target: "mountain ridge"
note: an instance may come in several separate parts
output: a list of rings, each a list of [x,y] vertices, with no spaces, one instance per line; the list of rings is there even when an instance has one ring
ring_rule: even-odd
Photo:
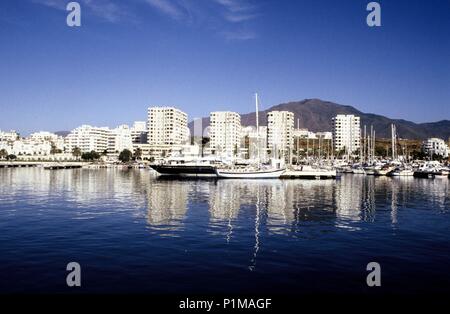
[[[409,139],[424,139],[430,137],[438,137],[447,141],[450,137],[450,120],[445,119],[435,122],[417,123],[403,119],[393,119],[385,116],[372,113],[365,113],[352,106],[338,104],[330,101],[326,101],[315,98],[298,101],[292,101],[275,105],[267,109],[259,111],[260,125],[267,125],[267,112],[275,110],[284,110],[294,112],[295,126],[297,128],[297,118],[299,120],[301,128],[306,128],[314,132],[332,130],[332,118],[338,114],[353,114],[361,117],[361,128],[366,125],[368,131],[373,124],[377,137],[390,138],[390,124],[395,123],[399,137]],[[241,114],[241,124],[244,126],[255,125],[256,121],[255,112],[249,112],[251,113]],[[202,117],[203,129],[209,126],[209,117]],[[188,124],[192,135],[193,129],[193,121]]]

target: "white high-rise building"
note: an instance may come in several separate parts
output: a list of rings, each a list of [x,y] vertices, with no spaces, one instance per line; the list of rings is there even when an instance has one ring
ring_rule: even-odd
[[[431,157],[436,154],[446,158],[449,156],[449,148],[447,144],[443,139],[437,138],[429,138],[423,142],[422,145],[422,150]]]
[[[240,146],[241,124],[241,119],[239,114],[235,112],[223,111],[219,111],[215,112],[210,112],[210,148],[212,153],[219,155],[235,156],[238,152]]]
[[[121,125],[116,128],[111,130],[110,130],[108,138],[108,144],[107,151],[108,155],[117,155],[121,152],[126,149],[133,152],[132,138],[131,134],[131,130],[128,125]]]
[[[333,133],[334,147],[336,151],[345,150],[346,153],[351,154],[355,152],[360,149],[361,132],[360,123],[360,117],[354,115],[350,115],[338,114],[333,120]]]
[[[110,133],[110,129],[106,127],[95,127],[88,125],[83,125],[71,131],[69,135],[67,135],[66,140],[66,149],[68,153],[72,152],[75,147],[80,148],[81,152],[89,152],[94,151],[98,153],[103,153],[107,150],[108,146],[108,140]]]
[[[148,143],[151,145],[180,145],[185,143],[188,139],[187,114],[173,107],[150,107],[148,110]]]
[[[281,157],[288,158],[290,152],[293,147],[294,131],[294,113],[287,111],[272,111],[267,114],[267,142],[269,151],[275,156],[281,158]]]

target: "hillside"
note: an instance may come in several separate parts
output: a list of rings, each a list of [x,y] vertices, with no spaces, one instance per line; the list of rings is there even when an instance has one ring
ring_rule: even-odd
[[[415,123],[410,121],[399,119],[391,119],[385,116],[368,113],[364,113],[351,106],[342,105],[331,102],[318,99],[306,99],[301,101],[285,103],[273,106],[266,110],[260,112],[260,125],[266,125],[267,121],[266,116],[267,112],[275,110],[284,110],[294,112],[296,127],[298,118],[301,128],[307,128],[312,131],[332,131],[332,118],[338,114],[353,114],[361,117],[361,125],[374,126],[377,137],[390,137],[390,123],[396,124],[398,134],[401,138],[414,139],[424,139],[430,137],[438,137],[447,140],[450,136],[450,120],[445,120],[429,123]],[[245,126],[254,125],[256,121],[254,112],[245,114],[241,114],[241,124]],[[203,119],[203,127],[209,126],[209,117]],[[193,125],[191,121],[189,125],[192,133]]]

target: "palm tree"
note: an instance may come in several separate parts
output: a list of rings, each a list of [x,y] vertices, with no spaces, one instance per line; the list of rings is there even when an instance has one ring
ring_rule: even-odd
[[[75,147],[72,151],[72,155],[77,159],[82,155],[81,149],[79,147]]]
[[[137,160],[141,158],[142,156],[142,152],[141,147],[140,149],[139,147],[135,149],[134,154],[134,158]]]
[[[8,151],[7,153],[6,149],[1,149],[0,152],[0,159],[3,159],[7,157],[8,155]]]

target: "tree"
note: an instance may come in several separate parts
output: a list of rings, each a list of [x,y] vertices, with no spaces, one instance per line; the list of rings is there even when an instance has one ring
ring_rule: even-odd
[[[134,154],[134,158],[137,160],[141,158],[142,156],[142,152],[141,147],[140,149],[139,147],[135,149]]]
[[[376,145],[375,150],[375,154],[376,156],[380,156],[382,157],[387,156],[387,154],[385,148],[382,146]]]
[[[75,147],[72,151],[72,155],[76,158],[78,159],[82,154],[81,149],[79,147]]]
[[[17,159],[16,155],[12,154],[9,155],[5,158],[8,160],[13,160]]]
[[[58,154],[62,153],[62,150],[57,148],[55,144],[52,143],[51,146],[50,154]]]
[[[128,149],[124,149],[119,155],[119,157],[118,157],[121,162],[125,163],[130,161],[132,157],[132,152],[129,150]]]
[[[7,153],[6,149],[1,149],[0,152],[0,159],[3,159],[7,157],[8,155],[8,151]]]
[[[83,160],[87,161],[91,161],[96,160],[100,158],[100,154],[94,151],[90,151],[92,152],[87,152],[82,154],[81,157]]]

